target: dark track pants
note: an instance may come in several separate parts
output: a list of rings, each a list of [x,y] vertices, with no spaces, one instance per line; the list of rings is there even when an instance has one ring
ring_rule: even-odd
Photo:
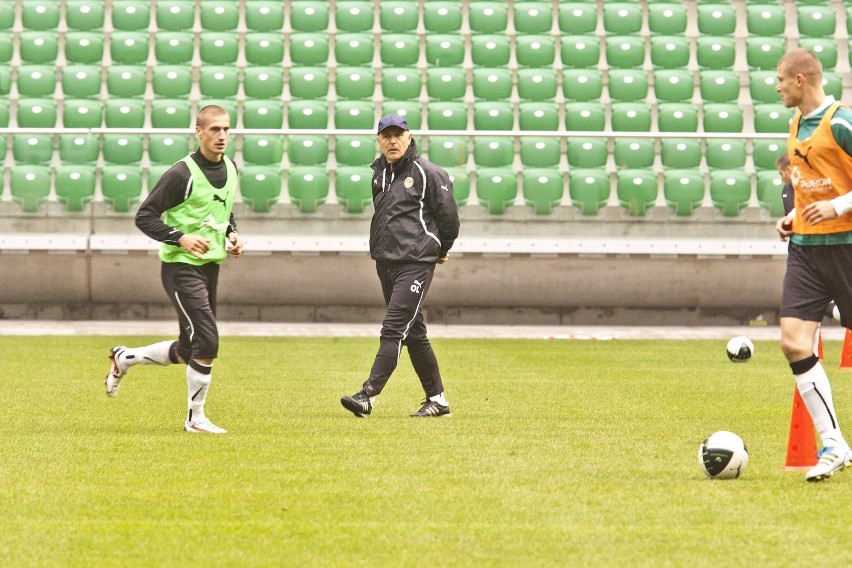
[[[427,263],[377,263],[377,269],[387,309],[382,328],[379,348],[369,377],[363,386],[363,391],[370,396],[378,395],[383,389],[397,365],[402,346],[406,345],[413,366],[420,380],[427,398],[441,394],[444,390],[436,357],[427,336],[421,308],[434,274],[435,265]]]
[[[177,352],[186,363],[193,359],[213,359],[217,357],[219,341],[218,330],[215,317],[219,264],[211,262],[198,266],[182,263],[167,263],[162,263],[161,276],[164,288],[178,315],[180,330]]]

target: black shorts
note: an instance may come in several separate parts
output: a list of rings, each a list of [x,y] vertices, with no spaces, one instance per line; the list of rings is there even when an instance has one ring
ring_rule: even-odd
[[[198,266],[182,263],[171,263],[163,262],[161,271],[162,283],[177,313],[180,327],[178,354],[188,363],[190,359],[215,359],[218,354],[219,337],[215,317],[219,264],[211,262]]]
[[[784,279],[780,317],[791,317],[807,321],[821,322],[826,313],[826,307],[830,301],[834,300],[840,312],[842,325],[852,324],[852,244],[813,246],[803,246],[790,243],[788,249],[787,270]]]

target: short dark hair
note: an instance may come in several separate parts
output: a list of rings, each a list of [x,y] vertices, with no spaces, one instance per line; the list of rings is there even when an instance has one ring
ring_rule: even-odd
[[[789,154],[785,152],[777,158],[776,164],[778,168],[788,168],[790,165],[790,161]]]
[[[228,112],[221,106],[211,104],[203,107],[198,112],[196,118],[196,126],[203,128],[209,119],[210,117],[223,114],[230,116]]]

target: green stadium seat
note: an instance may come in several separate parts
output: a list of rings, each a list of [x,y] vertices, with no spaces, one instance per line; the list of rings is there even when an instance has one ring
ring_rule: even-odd
[[[57,114],[56,104],[53,100],[47,99],[19,99],[17,102],[17,126],[23,128],[53,128],[56,126]]]
[[[647,18],[649,31],[652,39],[656,36],[670,36],[681,35],[685,33],[688,21],[686,8],[681,4],[655,4],[649,3],[648,8],[648,14]]]
[[[316,0],[302,1],[298,0],[292,2],[290,8],[290,25],[294,32],[326,32],[329,22],[329,3]]]
[[[260,165],[275,165],[280,166],[283,156],[284,151],[283,140],[280,135],[244,135],[242,138],[242,153],[243,159],[246,163]]]
[[[203,9],[200,12],[200,20],[202,29],[206,31],[221,32],[233,31],[237,28],[239,21],[239,4],[230,0],[205,0]],[[245,6],[249,6],[248,1]]]
[[[60,161],[64,163],[81,164],[93,164],[97,162],[100,154],[100,141],[98,136],[90,134],[64,134],[59,136],[59,155]]]
[[[648,74],[644,71],[640,69],[611,69],[608,74],[608,93],[612,101],[629,102],[645,101],[648,94]]]
[[[474,67],[473,74],[472,86],[474,98],[481,100],[508,100],[512,93],[514,80],[512,73],[509,69],[501,68],[496,68]]]
[[[21,22],[24,30],[44,31],[51,30],[56,30],[60,22],[60,2],[48,0],[31,0],[21,2]]]
[[[770,103],[766,104],[758,104],[754,105],[754,128],[756,133],[788,133],[790,130],[790,125],[793,115],[793,109],[785,108],[783,104],[777,103],[775,104]]]
[[[339,100],[372,100],[375,90],[375,81],[372,69],[361,67],[338,67],[335,74],[335,91]]]
[[[423,124],[421,103],[414,101],[396,101],[385,99],[383,102],[382,115],[395,114],[402,116],[406,121],[412,130],[419,130]]]
[[[536,215],[549,215],[553,209],[561,204],[564,191],[564,183],[562,173],[556,170],[550,169],[533,168],[523,171],[522,184],[522,194],[525,204],[531,207]]]
[[[584,138],[569,138],[567,144],[567,161],[573,171],[574,168],[585,169],[603,168],[606,165],[609,155],[608,143],[606,138]]]
[[[362,166],[355,167],[351,166],[343,166],[337,168],[335,172],[335,193],[338,203],[342,205],[348,213],[354,214],[363,212],[366,206],[372,203],[372,179],[369,171]]]
[[[691,104],[687,103],[662,103],[658,104],[657,123],[659,132],[698,132],[698,115],[697,108]]]
[[[556,49],[554,41],[551,37],[540,35],[525,35],[516,38],[516,47],[515,52],[517,64],[521,67],[552,68],[556,54]]]
[[[598,11],[595,2],[560,2],[558,6],[558,25],[561,33],[569,35],[593,35],[597,29],[598,21]]]
[[[10,115],[9,110],[9,104],[8,100],[0,99],[0,127],[4,128],[8,127]],[[5,137],[0,136],[0,140],[5,144]],[[0,156],[5,156],[5,151],[0,152]]]
[[[325,100],[299,100],[290,102],[287,117],[289,128],[296,129],[324,129],[328,127],[329,114],[328,105]]]
[[[268,213],[271,207],[279,202],[282,188],[281,175],[279,166],[245,164],[240,173],[240,192],[243,202],[255,213]]]
[[[816,55],[825,70],[831,71],[837,66],[838,56],[836,41],[832,38],[802,38],[799,42],[799,47],[807,49]]]
[[[764,209],[774,218],[778,218],[784,215],[785,213],[782,195],[783,183],[779,175],[777,171],[758,171],[756,175],[757,180],[756,185],[756,196],[760,207]]]
[[[40,165],[24,165],[20,164],[11,169],[10,182],[10,187],[12,200],[20,205],[24,212],[33,213],[38,211],[41,205],[47,201],[50,194],[51,182],[51,171],[48,166]]]
[[[383,32],[389,32],[395,34],[405,34],[415,31],[418,25],[419,19],[419,3],[415,0],[410,0],[406,1],[385,1],[379,4],[379,18],[380,26]]]
[[[824,92],[828,95],[832,95],[838,100],[842,99],[843,86],[842,85],[842,78],[840,73],[829,71],[823,71],[823,84]]]
[[[160,179],[171,166],[172,165],[158,164],[152,164],[146,169],[147,185],[149,193],[153,190]]]
[[[550,34],[553,26],[553,19],[552,4],[549,2],[540,2],[516,2],[514,5],[514,25],[516,34]]]
[[[100,64],[103,59],[104,51],[103,34],[96,32],[68,31],[65,36],[65,55],[66,59],[69,64]]]
[[[147,31],[150,23],[150,3],[137,0],[114,0],[111,6],[111,21],[113,29],[123,31]]]
[[[514,110],[512,104],[507,102],[493,101],[484,101],[474,105],[473,115],[474,129],[479,130],[512,130],[514,125]]]
[[[190,152],[190,148],[189,137],[181,135],[169,134],[158,134],[148,136],[148,156],[151,163],[156,164],[165,164],[172,165],[186,157]]]
[[[753,103],[775,103],[780,101],[780,97],[775,89],[777,82],[776,72],[767,70],[754,70],[750,72],[749,87],[750,95]]]
[[[327,36],[321,34],[309,33],[301,33],[297,34],[292,34],[290,38],[290,57],[294,66],[325,66],[328,60],[329,54],[329,45]]]
[[[88,203],[94,198],[96,181],[95,170],[92,165],[72,164],[65,164],[57,167],[55,171],[55,183],[57,200],[64,205],[68,212],[81,212]]]
[[[269,66],[280,66],[284,58],[284,44],[280,33],[253,32],[245,36],[245,57],[248,65]],[[253,2],[247,6],[253,5]]]
[[[12,80],[11,79],[11,69],[0,67],[0,101],[3,104],[2,111],[3,116],[8,120],[8,96],[11,91]]]
[[[737,22],[737,16],[735,7],[731,4],[716,3],[705,5],[697,5],[697,11],[696,20],[699,36],[730,36],[734,34]]]
[[[836,14],[834,8],[830,6],[797,6],[798,17],[797,19],[799,35],[803,37],[830,38],[835,37],[836,22]]]
[[[451,101],[460,100],[464,97],[467,87],[467,79],[465,70],[461,68],[441,68],[431,67],[427,69],[426,84],[427,95],[430,101]]]
[[[616,131],[622,131],[645,132],[650,131],[652,122],[650,106],[646,103],[632,102],[618,102],[611,104],[611,119],[612,129]]]
[[[311,135],[289,136],[287,143],[287,154],[290,164],[309,166],[324,164],[327,162],[329,154],[328,141],[327,137]]]
[[[199,90],[203,98],[219,98],[230,99],[236,97],[240,86],[240,79],[238,69],[232,66],[216,65],[204,65],[200,68],[199,79]]]
[[[603,22],[604,30],[607,35],[625,35],[638,34],[642,27],[643,19],[643,13],[641,4],[637,3],[616,2],[612,3],[606,2],[603,6]]]
[[[746,5],[746,25],[749,36],[783,36],[786,27],[785,10],[783,6],[775,4]]]
[[[19,96],[23,97],[38,98],[52,98],[56,89],[57,84],[56,77],[56,68],[51,65],[22,65],[18,69],[16,82]]]
[[[103,138],[102,154],[105,162],[118,165],[130,165],[137,164],[142,161],[144,150],[143,137],[139,135],[115,134],[106,134]]]
[[[285,17],[284,12],[284,7],[281,2],[270,0],[254,0],[245,4],[245,20],[247,31],[263,33],[272,32],[278,33],[279,37],[283,27]],[[252,34],[245,34],[247,39]]]
[[[374,44],[372,35],[367,33],[345,33],[339,34],[335,37],[335,57],[338,66],[355,66],[370,67],[374,57]]]
[[[52,135],[46,134],[16,134],[12,136],[12,151],[13,157],[16,167],[21,164],[28,165],[48,165],[53,157],[54,147],[54,140]]]
[[[326,202],[329,191],[329,180],[328,175],[324,167],[304,166],[295,166],[288,171],[287,186],[291,202],[298,207],[299,211],[303,213],[315,213],[318,207]]]
[[[199,45],[199,53],[202,63],[216,65],[230,65],[236,63],[239,53],[239,36],[234,32],[214,32],[206,31],[201,33]]]
[[[590,101],[588,102],[578,102],[568,103],[564,104],[565,112],[566,130],[573,131],[603,131],[605,127],[606,116],[602,103]]]
[[[156,4],[156,20],[158,31],[163,32],[167,32],[171,31],[175,32],[191,30],[193,28],[195,20],[195,2],[192,0],[158,0]]]
[[[151,124],[152,128],[189,128],[192,124],[192,113],[189,101],[185,99],[176,98],[174,99],[157,99],[152,102],[150,114]]]
[[[518,95],[521,101],[551,101],[555,99],[558,89],[556,72],[551,69],[537,69],[519,69],[517,75],[517,83]]]
[[[697,139],[662,139],[661,144],[660,159],[664,169],[670,168],[683,170],[687,169],[694,170],[698,168],[700,164],[702,156],[702,150],[701,141]]]
[[[644,64],[646,52],[644,39],[636,36],[608,36],[606,39],[606,59],[607,63],[610,68],[641,68]]]
[[[737,72],[730,70],[702,70],[699,75],[699,91],[702,98],[705,103],[724,103],[735,102],[739,99],[740,85],[739,76]]]
[[[413,35],[403,34],[387,34],[380,37],[380,57],[383,67],[413,67],[417,65],[420,55],[420,39]]]
[[[473,139],[474,151],[473,151],[474,163],[479,167],[500,167],[511,166],[515,158],[514,141],[511,137],[476,137]]]
[[[63,103],[63,109],[62,120],[64,128],[99,128],[102,126],[103,114],[103,105],[100,101],[89,99],[65,99]]]
[[[599,62],[601,53],[600,48],[600,43],[597,37],[590,35],[574,35],[570,36],[563,36],[561,44],[561,61],[566,68],[596,68]]]
[[[465,54],[465,42],[462,36],[442,34],[427,34],[425,41],[425,54],[428,65],[436,67],[450,67],[461,64],[464,60]]]
[[[12,0],[4,0],[0,2],[0,30],[10,30],[13,28],[15,20],[15,2]]]
[[[335,128],[344,129],[363,129],[368,130],[375,127],[374,106],[372,102],[347,100],[347,101],[337,101],[334,113],[334,124]]]
[[[454,200],[456,201],[458,207],[463,207],[468,201],[470,193],[470,177],[466,169],[462,168],[446,168],[450,180],[453,185],[452,187]]]
[[[423,22],[427,37],[433,33],[444,34],[457,33],[461,29],[462,23],[462,7],[460,3],[443,1],[431,1],[423,4]]]
[[[58,56],[58,36],[57,32],[49,31],[25,31],[20,34],[18,41],[19,54],[22,63],[27,64],[53,64],[56,60]]]
[[[720,210],[723,216],[730,217],[738,216],[743,208],[748,206],[751,196],[751,182],[749,173],[739,170],[710,170],[710,197],[715,207]]]
[[[746,158],[746,145],[745,140],[739,139],[716,139],[714,138],[705,140],[705,157],[707,165],[710,170],[719,169],[740,169],[744,167]]]
[[[786,143],[783,140],[753,139],[752,157],[754,165],[757,170],[771,170],[777,173],[777,161],[780,156],[787,153]]]
[[[244,70],[243,84],[244,92],[247,100],[254,99],[279,99],[283,93],[284,81],[281,69],[278,67],[249,67]]]
[[[422,86],[421,71],[415,68],[387,68],[382,70],[382,95],[385,100],[408,100],[413,101],[419,99]]]
[[[13,35],[7,33],[5,34],[0,34],[0,63],[6,64],[11,63],[14,52]],[[7,65],[6,69],[11,70]]]
[[[654,93],[658,103],[678,103],[691,101],[695,90],[693,72],[686,69],[661,69],[654,72]]]
[[[243,102],[242,115],[243,127],[250,129],[276,129],[281,128],[284,120],[284,112],[279,99],[250,99]]]
[[[518,180],[512,168],[488,168],[484,167],[476,169],[476,193],[479,203],[485,207],[490,214],[497,215],[505,213],[507,207],[513,205],[518,193]]]
[[[686,217],[692,215],[696,208],[702,205],[705,193],[705,183],[704,174],[694,169],[672,169],[665,172],[663,191],[666,204],[673,209],[677,216]]]
[[[105,122],[107,128],[143,128],[145,120],[145,108],[144,101],[135,99],[111,99],[106,102],[105,111]]]
[[[430,102],[427,107],[427,127],[432,130],[466,130],[468,125],[468,112],[467,107],[464,103],[458,102]]]
[[[468,4],[469,12],[468,16],[470,29],[472,34],[490,34],[503,33],[507,30],[509,10],[506,3],[484,1],[486,2],[473,2]]]
[[[561,146],[558,138],[551,138],[522,136],[520,140],[520,152],[519,152],[521,163],[524,167],[541,168],[549,168],[558,166],[561,158]]]
[[[566,69],[563,74],[563,94],[566,101],[587,102],[597,102],[601,97],[603,86],[603,82],[602,73],[596,69]]]
[[[518,121],[520,130],[527,131],[555,131],[559,129],[559,110],[557,104],[552,102],[538,101],[540,102],[521,102],[518,107]]]
[[[61,83],[63,93],[66,98],[97,98],[100,94],[102,82],[100,66],[78,65],[69,65],[62,68],[61,75]]]
[[[469,155],[467,138],[458,136],[430,136],[428,139],[427,154],[429,161],[443,167],[448,168],[463,166],[467,164]]]
[[[628,214],[632,216],[644,216],[648,208],[655,205],[658,194],[658,181],[656,172],[641,169],[628,169],[619,171],[617,175],[617,195],[620,205],[626,209]]]
[[[194,52],[194,35],[190,32],[161,32],[156,35],[154,41],[154,53],[158,64],[175,65],[187,64],[191,62]]]
[[[112,32],[110,42],[110,56],[113,64],[134,65],[143,65],[147,63],[149,52],[149,41],[148,34],[144,32]]]
[[[627,138],[617,137],[614,142],[613,158],[617,169],[635,169],[646,168],[650,169],[653,165],[656,153],[654,140],[649,138]]]
[[[652,35],[650,39],[650,57],[652,66],[657,69],[670,69],[685,70],[690,60],[690,42],[686,37],[680,36],[656,36]]]
[[[703,106],[703,127],[705,132],[743,132],[743,113],[741,108],[735,103],[708,103]]]
[[[852,36],[852,6],[848,6],[850,7],[846,7],[846,26],[848,35]]]
[[[372,2],[367,0],[357,1],[352,1],[347,0],[336,2],[335,11],[335,23],[339,32],[371,32],[373,27],[374,19],[374,10]]]
[[[782,37],[748,37],[746,40],[746,62],[750,69],[758,69],[771,70],[776,69],[778,60],[783,56],[786,51],[785,39]]]
[[[733,38],[729,37],[715,36],[699,36],[696,40],[696,61],[700,69],[732,69],[736,58],[736,45]]]
[[[324,68],[318,67],[295,67],[290,70],[289,87],[291,97],[295,99],[325,99],[329,91],[329,83],[328,74]]]
[[[140,200],[142,192],[142,184],[141,171],[138,166],[106,164],[103,169],[101,179],[101,186],[104,202],[110,205],[115,212],[129,212],[132,206]]]
[[[611,189],[609,175],[601,169],[592,169],[572,168],[569,173],[569,196],[573,206],[579,208],[582,214],[586,216],[597,215],[600,209],[608,204]]]
[[[144,96],[148,84],[146,67],[141,66],[126,66],[120,65],[107,67],[107,78],[106,83],[108,92],[110,97],[121,98],[140,98]]]
[[[377,153],[375,138],[371,136],[337,136],[335,143],[335,157],[338,165],[353,166],[369,166],[375,160]]]
[[[509,38],[504,35],[477,35],[471,37],[471,59],[474,66],[491,67],[507,66],[509,62],[511,53],[511,46]]]

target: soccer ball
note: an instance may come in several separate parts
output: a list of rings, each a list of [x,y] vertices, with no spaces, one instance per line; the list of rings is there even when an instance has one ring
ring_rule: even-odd
[[[741,336],[731,338],[727,345],[727,354],[729,359],[733,362],[748,362],[754,353],[754,345],[747,337]]]
[[[718,431],[711,435],[701,443],[698,453],[698,461],[703,472],[711,479],[734,479],[739,477],[748,465],[748,452],[741,438],[732,432],[724,431]]]

